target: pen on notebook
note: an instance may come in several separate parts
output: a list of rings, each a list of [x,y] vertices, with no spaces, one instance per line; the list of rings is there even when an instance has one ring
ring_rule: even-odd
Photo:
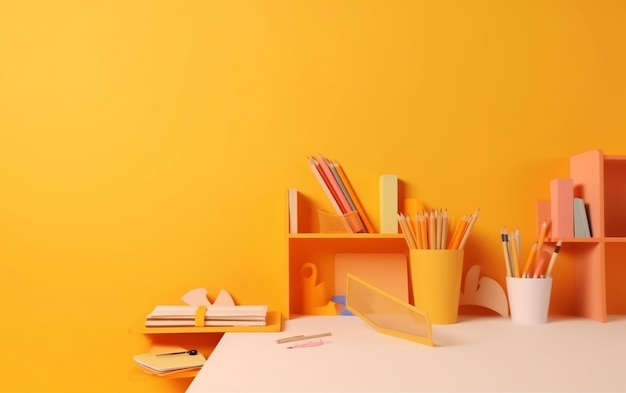
[[[193,349],[190,350],[182,351],[163,353],[156,354],[156,356],[170,356],[186,354],[193,355],[197,355],[197,350]]]
[[[562,241],[563,240],[559,239],[552,254],[551,258],[549,262],[546,274],[546,277],[551,277],[551,273],[558,255],[560,251],[560,249],[562,245]]]
[[[288,337],[276,340],[276,343],[286,343],[294,341],[310,339],[323,337],[332,335],[332,333],[330,332],[326,332],[324,333],[309,335],[300,335]]]

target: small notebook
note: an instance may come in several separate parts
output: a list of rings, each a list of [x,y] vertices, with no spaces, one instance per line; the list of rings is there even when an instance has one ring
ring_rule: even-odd
[[[183,348],[177,348],[173,347],[164,352],[154,352],[135,355],[133,358],[140,366],[156,373],[164,373],[174,371],[197,368],[201,367],[206,362],[206,358],[200,353],[193,355],[186,353],[174,355],[162,356],[157,356],[162,353],[179,352],[187,351]]]

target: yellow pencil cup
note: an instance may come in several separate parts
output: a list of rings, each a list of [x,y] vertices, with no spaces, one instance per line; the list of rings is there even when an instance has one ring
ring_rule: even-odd
[[[464,249],[449,250],[411,249],[409,256],[409,264],[414,307],[428,314],[429,319],[432,324],[453,324],[457,322],[463,264]]]

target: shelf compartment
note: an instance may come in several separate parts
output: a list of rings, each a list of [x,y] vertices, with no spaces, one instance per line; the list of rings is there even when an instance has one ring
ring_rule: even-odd
[[[626,236],[626,206],[626,157],[614,156],[610,156],[604,158],[604,209],[605,231],[605,237],[622,237]]]
[[[313,263],[316,267],[316,282],[324,284],[324,295],[328,300],[334,295],[333,291],[335,278],[334,267],[335,253],[397,253],[408,254],[408,247],[404,234],[344,234],[300,233],[288,235],[289,253],[289,307],[290,315],[302,314],[301,306],[302,302],[303,279],[301,270],[304,263]]]
[[[605,268],[603,256],[604,252],[604,243],[599,243],[580,242],[568,244],[567,250],[572,253],[574,265],[574,305],[576,314],[605,323],[607,317],[606,298]]]
[[[605,215],[604,198],[604,184],[606,183],[604,177],[604,158],[601,150],[593,150],[570,157],[569,164],[569,172],[570,176],[574,181],[574,197],[583,198],[588,207],[589,221],[592,236],[601,238],[605,236],[605,232],[604,219]]]
[[[617,243],[611,242],[606,244],[605,249],[605,265],[606,293],[611,295],[607,297],[606,309],[608,314],[626,314],[626,285],[624,285],[624,279],[626,276],[626,242]]]

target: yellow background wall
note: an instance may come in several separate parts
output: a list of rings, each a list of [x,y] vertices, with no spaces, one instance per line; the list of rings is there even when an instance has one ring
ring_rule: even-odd
[[[127,333],[130,325],[138,321],[156,304],[175,302],[188,288],[205,287],[213,297],[224,287],[241,303],[265,303],[285,312],[287,295],[286,240],[286,188],[295,186],[321,206],[330,209],[304,158],[318,152],[341,161],[376,226],[378,175],[395,172],[405,184],[405,196],[418,197],[431,207],[445,207],[459,215],[481,208],[481,215],[466,248],[466,264],[481,264],[483,273],[504,282],[499,227],[520,227],[526,252],[534,239],[535,199],[548,197],[550,178],[567,176],[567,156],[597,147],[610,154],[626,154],[626,44],[625,1],[402,1],[398,0],[246,1],[57,1],[1,0],[0,5],[0,253],[2,392],[183,392],[189,381],[129,381],[133,355],[147,348],[148,338]],[[571,273],[565,256],[555,269],[554,313],[570,312]]]

